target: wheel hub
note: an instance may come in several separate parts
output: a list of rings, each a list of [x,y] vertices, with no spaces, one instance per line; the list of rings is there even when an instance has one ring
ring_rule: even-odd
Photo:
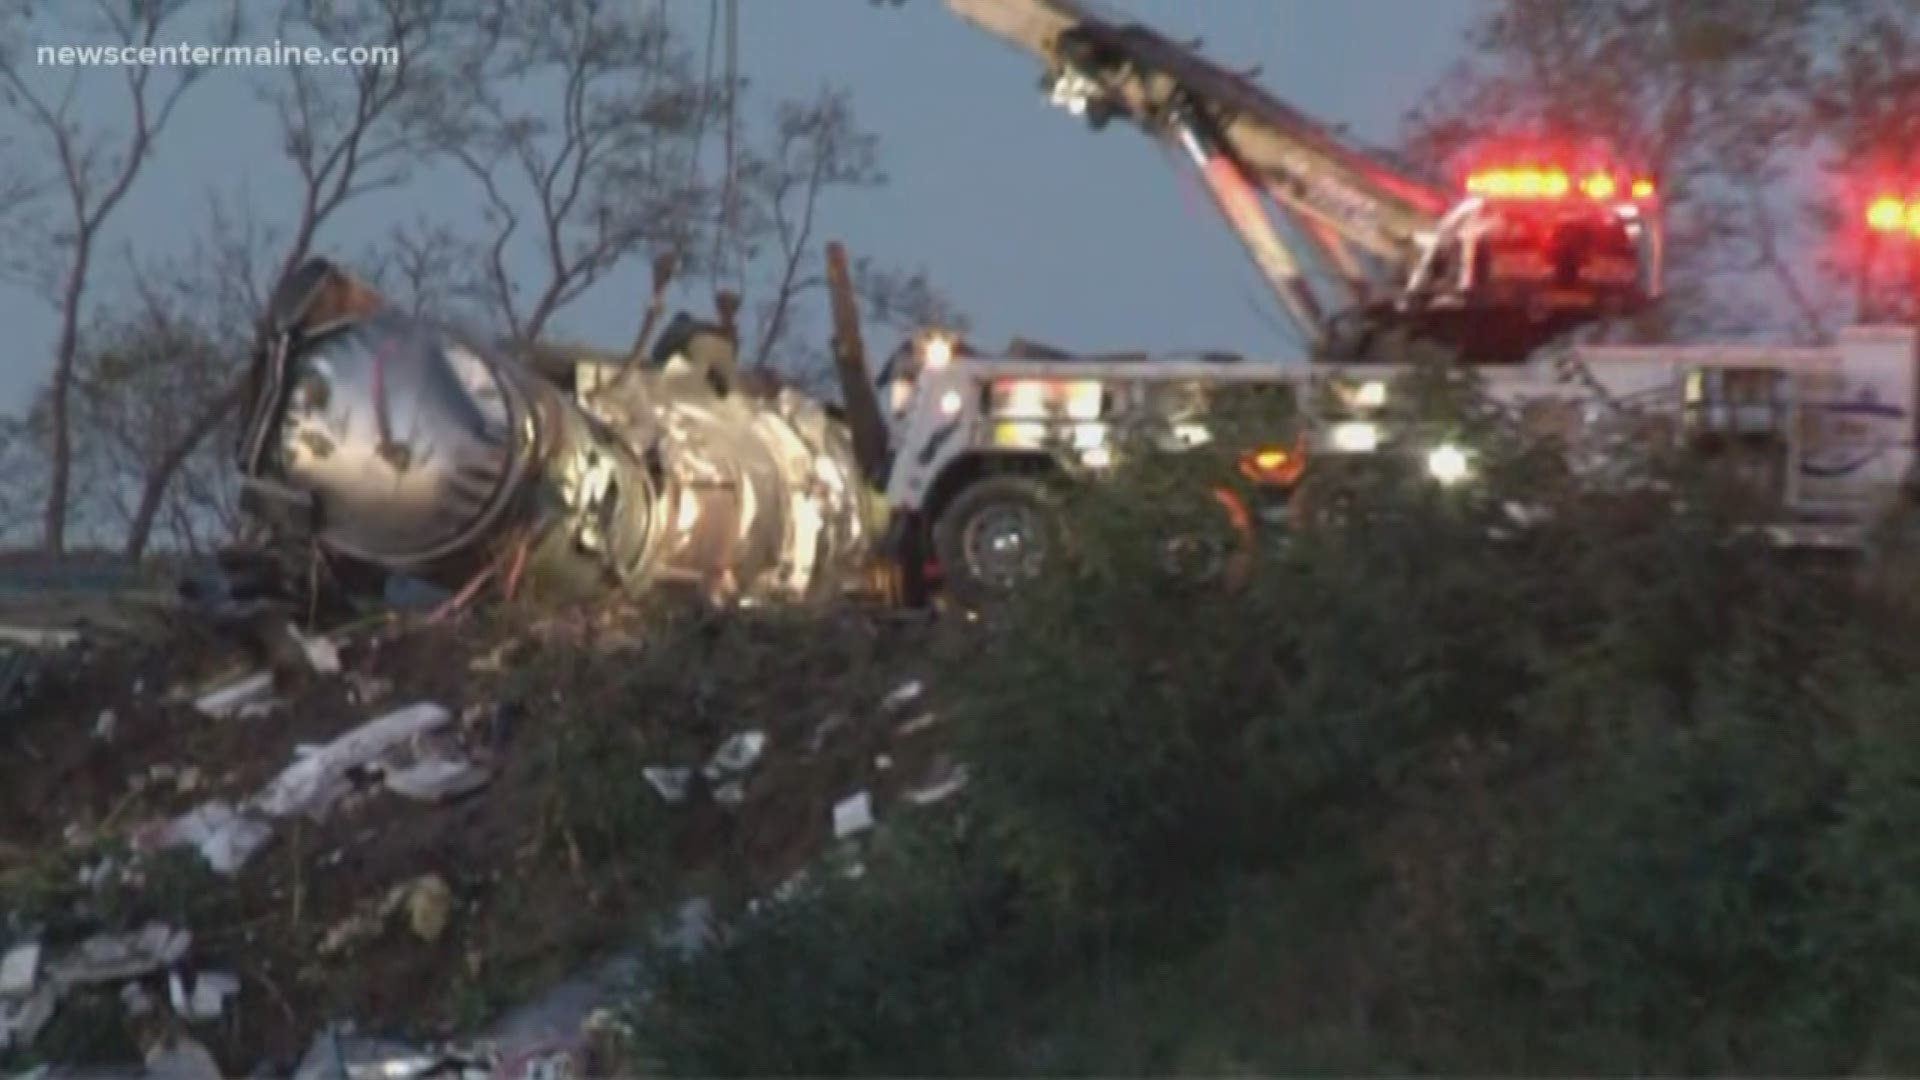
[[[1042,571],[1047,551],[1047,537],[1038,513],[1030,508],[1008,505],[987,507],[968,521],[962,537],[963,550],[970,572],[979,580],[997,589],[1007,590],[1038,577]]]

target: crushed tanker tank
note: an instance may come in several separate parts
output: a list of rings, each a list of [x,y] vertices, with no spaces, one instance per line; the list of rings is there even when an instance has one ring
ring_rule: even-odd
[[[879,522],[845,427],[819,403],[789,389],[747,392],[734,377],[732,340],[721,328],[681,320],[663,336],[650,364],[623,357],[585,356],[536,365],[474,345],[441,327],[398,310],[336,267],[318,259],[293,276],[272,304],[267,344],[256,358],[239,456],[247,508],[280,538],[310,540],[336,559],[457,589],[495,571],[542,595],[586,599],[679,590],[718,602],[813,601],[834,596],[862,580]]]

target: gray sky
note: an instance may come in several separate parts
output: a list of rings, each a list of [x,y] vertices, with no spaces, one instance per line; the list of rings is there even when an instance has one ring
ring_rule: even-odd
[[[873,7],[865,0],[745,0],[741,5],[741,66],[754,83],[746,110],[832,82],[851,89],[862,124],[879,135],[890,186],[823,207],[825,232],[891,266],[924,269],[974,320],[979,341],[994,345],[1018,334],[1077,348],[1229,348],[1255,355],[1289,352],[1278,317],[1246,258],[1194,183],[1152,142],[1119,124],[1097,135],[1043,101],[1033,63],[950,16],[938,0],[911,0],[903,8]],[[1261,65],[1263,83],[1281,97],[1372,142],[1390,141],[1405,111],[1457,56],[1466,20],[1486,0],[1120,0],[1108,3],[1177,36],[1203,36],[1209,54],[1235,67]],[[244,192],[265,211],[285,189],[275,130],[247,87],[258,72],[220,68],[192,91],[109,234],[109,266],[94,299],[111,297],[125,246],[156,256],[185,251],[206,220],[210,182]],[[11,355],[0,363],[0,411],[15,411],[46,372],[54,322],[43,301],[17,291],[0,291],[0,322],[7,326]],[[385,224],[423,214],[455,224],[478,204],[437,188],[367,205],[340,220],[322,248],[348,258],[378,237]],[[624,342],[632,337],[640,279],[637,272],[611,279],[565,314],[557,329],[578,339]],[[125,100],[112,93],[122,73],[103,68],[82,71],[82,101],[100,100],[100,124],[119,124]],[[693,40],[704,41],[707,3],[672,0],[672,8]]]

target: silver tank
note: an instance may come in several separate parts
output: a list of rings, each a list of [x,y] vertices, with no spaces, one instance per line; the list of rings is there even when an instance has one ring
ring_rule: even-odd
[[[247,428],[258,433],[259,451],[242,459],[250,483],[295,493],[310,510],[306,525],[320,545],[352,559],[457,588],[486,566],[519,561],[525,588],[548,595],[584,599],[661,590],[690,592],[716,602],[806,601],[835,596],[863,576],[877,526],[847,430],[816,402],[791,391],[750,395],[729,387],[695,347],[674,354],[660,367],[633,369],[582,360],[574,389],[389,308],[284,340]]]

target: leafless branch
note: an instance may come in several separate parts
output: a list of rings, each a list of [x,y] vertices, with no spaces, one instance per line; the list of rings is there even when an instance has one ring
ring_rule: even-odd
[[[681,160],[704,98],[659,12],[595,0],[560,0],[537,10],[505,12],[493,29],[499,47],[483,85],[551,85],[551,108],[529,110],[482,89],[474,123],[444,132],[441,149],[479,185],[486,202],[490,234],[484,254],[486,301],[500,311],[514,339],[539,338],[555,315],[596,286],[617,264],[638,253],[684,248],[693,217],[690,194],[663,179],[662,160]],[[517,241],[530,237],[539,267],[537,285],[522,295],[513,278]]]
[[[95,257],[94,247],[103,224],[124,200],[188,89],[200,79],[202,68],[180,67],[170,86],[155,86],[155,66],[131,65],[124,68],[129,120],[117,138],[92,138],[73,111],[73,79],[57,103],[36,92],[26,77],[23,58],[11,47],[0,49],[0,81],[8,107],[26,118],[52,156],[66,197],[68,219],[52,250],[58,265],[50,265],[44,282],[58,314],[48,405],[51,445],[42,542],[49,551],[60,552],[66,545],[73,453],[70,412],[75,359],[80,345],[80,319]],[[96,0],[94,9],[117,45],[150,46],[185,5],[185,0],[154,0],[126,9],[110,0]],[[239,33],[237,2],[225,27],[229,34]]]

